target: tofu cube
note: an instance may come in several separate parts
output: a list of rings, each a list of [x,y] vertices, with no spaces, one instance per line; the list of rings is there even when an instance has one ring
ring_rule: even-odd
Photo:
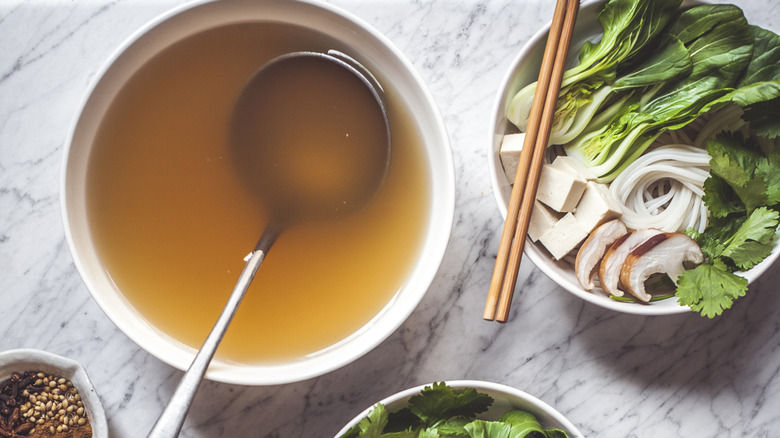
[[[582,228],[581,224],[577,220],[572,213],[567,213],[563,218],[539,237],[539,241],[552,255],[555,260],[560,260],[580,245],[588,236],[588,231]]]
[[[574,157],[562,155],[557,157],[552,161],[552,166],[578,176],[587,181],[594,181],[598,178],[591,170]]]
[[[609,220],[620,217],[622,214],[621,208],[619,203],[610,192],[607,185],[597,183],[590,181],[574,213],[574,216],[584,229],[589,233],[599,225]]]
[[[562,215],[551,209],[537,200],[535,200],[527,232],[528,237],[534,242],[538,241],[540,236],[553,227],[561,219]]]
[[[540,201],[554,210],[563,213],[571,212],[575,209],[587,186],[588,182],[575,174],[570,173],[562,170],[549,164],[544,164],[541,171],[536,198]]]
[[[516,133],[514,134],[509,134],[504,136],[500,147],[500,159],[510,185],[514,183],[516,173],[525,137],[525,133]]]

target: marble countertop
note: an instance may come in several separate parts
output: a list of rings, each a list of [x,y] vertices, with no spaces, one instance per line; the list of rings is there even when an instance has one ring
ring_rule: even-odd
[[[190,437],[331,437],[353,416],[376,401],[405,388],[438,380],[475,379],[504,383],[537,396],[564,414],[587,436],[622,437],[757,437],[776,436],[780,427],[780,330],[779,265],[775,267],[724,315],[711,321],[692,313],[662,317],[641,317],[615,313],[579,300],[557,286],[527,261],[522,266],[510,322],[504,325],[483,321],[481,316],[503,222],[491,191],[486,154],[490,112],[499,82],[522,44],[552,16],[553,1],[509,0],[331,0],[383,31],[416,66],[439,104],[451,138],[457,173],[457,202],[452,237],[440,269],[425,298],[407,321],[386,341],[352,364],[323,376],[298,383],[269,387],[247,387],[211,382],[202,385],[181,436]],[[0,350],[24,347],[40,348],[83,362],[103,401],[113,437],[145,436],[183,374],[145,352],[118,330],[93,301],[74,266],[64,236],[58,198],[65,138],[91,80],[112,52],[140,26],[185,0],[3,0],[0,4],[0,342]],[[771,0],[736,0],[751,22],[780,32],[780,5]]]

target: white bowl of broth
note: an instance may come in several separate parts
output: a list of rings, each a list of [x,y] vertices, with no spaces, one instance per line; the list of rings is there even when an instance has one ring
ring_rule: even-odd
[[[522,47],[503,78],[494,103],[488,142],[488,162],[493,192],[502,217],[506,217],[512,189],[512,185],[506,176],[500,157],[500,147],[504,135],[518,132],[518,128],[506,119],[506,109],[513,96],[525,86],[537,80],[547,37],[550,27],[549,23],[530,38],[528,42]],[[691,308],[680,304],[676,296],[647,303],[636,301],[623,301],[610,298],[606,292],[597,287],[592,291],[585,290],[578,281],[574,272],[572,258],[555,260],[540,242],[535,243],[528,239],[524,248],[524,256],[562,288],[587,302],[612,310],[624,313],[640,315],[667,315],[691,312]],[[580,8],[572,37],[572,43],[568,56],[567,68],[576,65],[579,51],[585,41],[597,41],[601,36],[602,28],[596,18],[607,0],[594,0],[583,3]],[[750,270],[738,273],[751,283],[757,279],[773,265],[780,256],[780,241],[777,242],[771,255]],[[684,0],[681,7],[685,8],[706,3],[702,1]]]
[[[186,369],[218,316],[269,217],[262,203],[240,182],[230,158],[228,135],[232,106],[246,81],[259,67],[276,56],[295,51],[340,51],[357,60],[373,73],[383,87],[392,138],[391,164],[381,190],[367,207],[341,220],[298,225],[284,231],[265,258],[206,375],[211,380],[253,385],[280,384],[315,377],[350,363],[375,347],[400,326],[424,296],[437,271],[449,239],[454,209],[454,167],[447,134],[434,100],[409,61],[384,36],[351,14],[324,3],[287,1],[230,1],[196,2],[167,13],[142,28],[117,50],[94,82],[70,134],[64,166],[62,204],[66,234],[75,263],[93,297],[112,321],[140,347],[176,368]],[[295,129],[306,130],[306,120],[298,120]]]

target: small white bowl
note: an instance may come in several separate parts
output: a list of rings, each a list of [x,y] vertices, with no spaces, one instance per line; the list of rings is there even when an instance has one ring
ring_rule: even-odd
[[[269,364],[244,364],[215,359],[206,374],[208,379],[230,383],[250,385],[273,385],[303,380],[326,373],[351,362],[377,346],[403,323],[423,297],[434,278],[447,246],[453,221],[455,198],[454,165],[446,128],[433,98],[412,64],[386,37],[357,17],[326,3],[302,0],[210,1],[200,0],[188,3],[152,21],[129,38],[114,54],[93,83],[67,141],[62,183],[61,200],[66,236],[76,266],[93,298],[113,322],[138,345],[163,361],[181,370],[187,369],[195,354],[195,350],[179,342],[149,323],[127,300],[102,265],[88,225],[86,202],[86,171],[93,143],[103,115],[119,91],[134,73],[150,59],[185,38],[211,28],[249,22],[277,22],[304,27],[327,35],[344,47],[371,71],[380,72],[408,107],[422,137],[427,178],[430,182],[429,215],[423,229],[420,248],[410,273],[392,299],[371,321],[347,338],[319,352],[299,359]]]
[[[444,383],[455,389],[475,388],[478,392],[487,394],[494,399],[494,403],[487,412],[477,416],[486,420],[496,420],[506,411],[512,409],[522,410],[533,414],[542,426],[546,428],[555,428],[563,430],[572,438],[584,436],[575,426],[559,412],[544,402],[535,397],[517,389],[501,384],[489,382],[472,380],[457,380]],[[388,397],[378,402],[386,406],[388,412],[393,412],[404,408],[411,397],[417,395],[427,386],[432,384],[426,384],[405,390]],[[373,408],[374,403],[356,416],[334,436],[338,438],[360,422]]]
[[[26,371],[37,371],[65,378],[72,382],[80,395],[88,416],[92,429],[94,438],[108,438],[108,429],[102,403],[84,368],[76,361],[45,351],[33,349],[16,349],[0,352],[0,381],[8,380],[14,372],[22,373]]]
[[[506,218],[512,187],[505,174],[499,155],[501,141],[504,135],[518,130],[505,118],[505,110],[512,97],[525,86],[537,80],[548,32],[550,27],[549,23],[530,38],[521,49],[502,81],[492,110],[495,117],[489,134],[488,145],[489,169],[493,192],[502,216]],[[591,292],[584,290],[577,280],[570,264],[563,262],[556,262],[542,246],[528,239],[524,248],[524,254],[543,272],[560,286],[574,295],[588,302],[613,310],[625,313],[643,315],[663,315],[690,312],[690,307],[680,305],[677,299],[669,299],[652,302],[647,304],[616,301],[599,291]],[[569,66],[575,65],[581,44],[588,40],[594,41],[603,31],[597,20],[598,13],[606,2],[605,0],[583,2],[579,11],[569,53]],[[770,256],[752,269],[741,274],[750,282],[754,281],[772,265],[780,255],[780,245],[776,244],[774,251]],[[700,1],[684,1],[683,7],[704,3]]]

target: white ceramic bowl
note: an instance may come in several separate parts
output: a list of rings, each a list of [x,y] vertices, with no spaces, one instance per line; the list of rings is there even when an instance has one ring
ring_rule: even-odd
[[[0,381],[8,380],[14,372],[22,373],[26,371],[37,371],[65,378],[72,382],[74,386],[79,392],[92,428],[94,438],[108,438],[108,429],[102,403],[85,370],[78,362],[49,352],[33,349],[16,349],[0,352]]]
[[[120,88],[143,63],[175,42],[205,29],[239,22],[268,21],[295,24],[327,34],[349,49],[351,55],[390,82],[409,108],[422,136],[430,189],[430,216],[424,230],[424,238],[414,266],[404,285],[378,314],[356,333],[321,352],[296,360],[270,365],[247,365],[214,360],[206,376],[212,380],[251,385],[278,384],[302,380],[325,373],[349,363],[372,349],[388,336],[407,318],[426,292],[437,271],[449,239],[454,210],[454,167],[448,138],[443,121],[431,95],[411,64],[387,38],[361,20],[333,6],[313,1],[276,0],[240,1],[193,1],[156,19],[138,31],[118,49],[96,79],[73,126],[67,146],[62,185],[62,206],[67,239],[76,265],[94,299],[114,323],[138,345],[165,362],[180,369],[187,369],[196,352],[155,328],[134,310],[103,268],[88,228],[85,200],[87,164],[95,135],[102,116]]]
[[[547,404],[535,397],[517,389],[497,383],[471,380],[448,381],[446,384],[455,389],[473,388],[492,397],[495,401],[488,411],[477,417],[488,420],[496,420],[506,411],[512,409],[524,410],[534,415],[542,426],[546,428],[556,428],[566,431],[570,438],[583,437],[582,433],[567,419],[563,415]],[[432,384],[427,384],[405,390],[377,402],[386,406],[389,412],[393,412],[403,408],[411,397],[420,393],[422,389]],[[373,408],[374,403],[356,416],[334,436],[338,438],[360,422]]]
[[[495,116],[489,135],[488,145],[489,169],[493,191],[501,214],[505,219],[511,194],[511,185],[506,176],[499,157],[499,151],[502,138],[507,133],[517,132],[517,129],[506,120],[505,110],[509,102],[516,92],[537,79],[550,23],[538,31],[521,49],[502,81],[492,112]],[[529,239],[526,243],[524,253],[538,268],[559,285],[579,298],[602,307],[625,313],[644,315],[662,315],[690,312],[689,306],[681,306],[676,299],[661,300],[645,304],[616,301],[599,292],[588,292],[581,287],[568,263],[554,261],[547,251],[539,244],[535,244]],[[605,0],[583,2],[578,15],[569,53],[569,66],[574,65],[581,46],[584,41],[596,39],[602,32],[597,16]],[[775,262],[780,254],[777,244],[772,255],[751,270],[741,274],[751,282],[755,280]],[[685,1],[682,6],[698,4],[703,2]]]

